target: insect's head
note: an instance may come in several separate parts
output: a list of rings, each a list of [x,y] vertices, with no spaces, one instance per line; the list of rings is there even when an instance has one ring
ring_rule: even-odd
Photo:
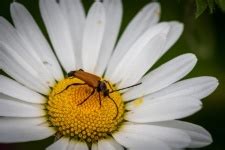
[[[106,92],[107,88],[107,87],[104,81],[99,81],[99,86],[98,84],[97,90],[98,92],[102,91],[104,93],[105,90]]]

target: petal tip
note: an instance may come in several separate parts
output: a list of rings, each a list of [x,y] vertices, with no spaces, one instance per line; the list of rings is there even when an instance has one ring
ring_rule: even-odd
[[[196,61],[198,60],[196,55],[192,53],[187,53],[182,56],[184,56],[188,58],[194,62],[198,62]]]

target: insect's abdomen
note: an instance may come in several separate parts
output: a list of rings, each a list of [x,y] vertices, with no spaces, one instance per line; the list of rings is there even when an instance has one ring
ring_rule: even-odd
[[[90,86],[95,88],[98,87],[99,82],[101,79],[101,78],[97,76],[90,73],[85,72],[83,71],[79,71],[79,70],[75,72],[74,75],[76,77],[85,82]]]

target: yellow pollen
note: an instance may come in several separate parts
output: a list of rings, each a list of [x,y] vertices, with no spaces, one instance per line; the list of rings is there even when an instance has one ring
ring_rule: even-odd
[[[58,134],[71,137],[91,143],[98,141],[100,139],[105,138],[113,132],[118,129],[119,125],[123,121],[124,113],[124,104],[120,92],[114,92],[109,94],[112,100],[106,96],[105,97],[101,91],[99,99],[99,92],[95,91],[93,95],[91,95],[93,88],[89,86],[83,81],[77,78],[67,78],[56,84],[49,96],[47,110],[49,116],[49,120],[50,124],[56,128]],[[115,87],[107,85],[107,87],[110,91],[115,90]],[[91,96],[84,102],[83,102],[90,94]],[[76,84],[78,85],[71,85]]]
[[[143,98],[140,98],[138,99],[134,101],[133,101],[135,106],[137,107],[141,105],[143,102]]]

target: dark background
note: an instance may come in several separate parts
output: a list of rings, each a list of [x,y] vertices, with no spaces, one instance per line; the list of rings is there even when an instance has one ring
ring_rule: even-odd
[[[207,11],[203,13],[197,20],[195,17],[196,8],[194,0],[158,0],[161,4],[162,14],[161,21],[166,21],[177,20],[184,23],[184,32],[179,40],[161,59],[153,68],[169,60],[174,57],[184,53],[193,53],[197,55],[198,59],[198,63],[194,69],[186,78],[205,75],[217,77],[220,84],[216,91],[208,97],[202,100],[204,101],[203,109],[199,112],[190,117],[183,119],[185,120],[202,126],[208,130],[212,135],[214,142],[209,146],[201,149],[212,150],[225,150],[225,99],[225,95],[224,91],[225,87],[225,15],[219,8],[215,7],[214,13],[212,14]],[[137,12],[151,0],[123,0],[124,13],[121,31],[122,32],[128,23]],[[12,144],[0,144],[0,150],[28,150],[26,149],[41,150],[46,148],[49,144],[53,142],[53,138],[49,138],[44,140],[26,143]],[[16,0],[25,5],[32,14],[45,34],[46,34],[43,23],[41,19],[38,4],[38,0]],[[9,11],[10,3],[14,0],[0,0],[0,15],[11,21]],[[93,0],[83,0],[86,11],[90,6]]]

